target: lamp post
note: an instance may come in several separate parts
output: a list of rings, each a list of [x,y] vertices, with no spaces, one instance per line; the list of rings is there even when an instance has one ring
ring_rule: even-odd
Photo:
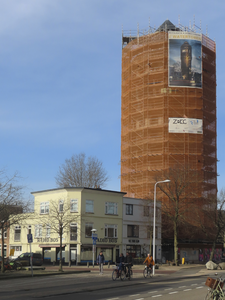
[[[157,184],[162,183],[166,183],[171,181],[167,179],[163,181],[159,181],[155,183],[154,188],[154,208],[153,223],[153,259],[155,263],[155,232],[156,210],[156,188]],[[153,275],[155,275],[155,264],[153,267]]]

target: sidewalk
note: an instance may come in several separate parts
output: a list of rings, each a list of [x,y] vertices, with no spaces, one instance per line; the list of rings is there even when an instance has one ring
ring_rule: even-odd
[[[58,272],[59,266],[51,266],[47,265],[42,267],[34,267],[33,272],[34,277],[40,276],[59,275],[65,274],[94,273],[99,273],[99,268],[97,265],[88,267],[86,266],[63,266],[63,272]],[[216,271],[218,274],[223,273],[225,274],[225,270],[207,270],[205,265],[195,264],[191,264],[175,266],[168,265],[159,265],[159,269],[155,269],[155,276],[160,275],[172,274],[177,272],[181,270],[194,268],[199,267],[199,271],[195,274],[196,276],[203,275],[215,276]],[[30,267],[26,267],[26,269],[19,271],[6,271],[4,274],[0,273],[0,280],[18,278],[31,277],[31,272]],[[144,267],[143,265],[135,265],[131,268],[133,268],[133,273],[141,275],[143,271]],[[111,274],[114,269],[112,264],[108,268],[108,265],[104,265],[104,274]],[[45,268],[43,271],[43,267]]]

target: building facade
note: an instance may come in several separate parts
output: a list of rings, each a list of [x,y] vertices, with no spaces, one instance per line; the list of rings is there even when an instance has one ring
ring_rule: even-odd
[[[148,253],[152,253],[152,238],[153,234],[152,230],[153,226],[153,202],[134,198],[124,197],[123,200],[123,253],[127,252],[131,254],[133,258],[137,258],[146,257]],[[157,201],[156,212],[156,261],[162,261],[161,236],[161,203]]]
[[[63,250],[63,262],[80,263],[92,262],[92,229],[97,229],[98,238],[96,247],[95,256],[102,250],[104,254],[106,261],[115,262],[117,257],[122,250],[122,221],[123,197],[125,193],[99,189],[83,188],[69,188],[63,188],[33,192],[34,200],[34,213],[28,216],[26,222],[10,227],[10,249],[15,249],[16,256],[21,253],[30,251],[30,246],[27,240],[27,233],[33,234],[32,252],[38,252],[42,254],[45,262],[57,262],[59,259],[60,240],[58,227],[62,224],[63,232],[62,244]]]

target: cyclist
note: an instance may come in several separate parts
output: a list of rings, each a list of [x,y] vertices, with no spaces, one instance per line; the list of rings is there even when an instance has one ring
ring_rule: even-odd
[[[143,263],[144,265],[146,262],[147,268],[150,268],[148,269],[152,270],[152,266],[156,265],[155,264],[155,263],[152,256],[149,254],[148,255]]]
[[[121,253],[118,261],[119,265],[118,272],[118,274],[122,272],[121,271],[123,267],[124,263],[124,258],[125,260],[123,253]]]
[[[132,257],[127,251],[126,256],[124,262],[126,263],[125,270],[126,276],[128,276],[128,272],[130,274],[131,267],[133,266],[132,261]]]

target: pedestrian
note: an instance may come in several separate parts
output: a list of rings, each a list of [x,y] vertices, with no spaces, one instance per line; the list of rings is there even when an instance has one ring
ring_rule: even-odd
[[[103,264],[105,264],[105,259],[103,254],[101,250],[97,258],[97,266],[99,263],[99,268],[100,272],[99,275],[103,275]]]

